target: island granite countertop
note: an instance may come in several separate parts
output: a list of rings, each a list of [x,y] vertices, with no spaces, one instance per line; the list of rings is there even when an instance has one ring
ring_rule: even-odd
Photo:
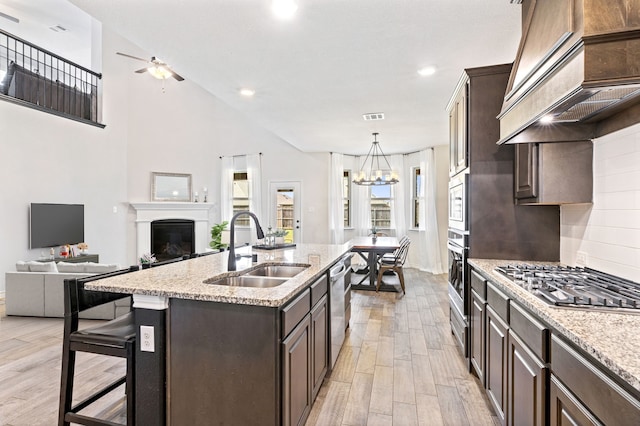
[[[640,329],[640,315],[633,313],[617,313],[610,310],[602,311],[594,309],[566,308],[561,308],[550,305],[542,301],[526,290],[516,285],[506,277],[494,269],[498,266],[502,266],[514,262],[513,260],[469,259],[469,264],[487,278],[496,284],[512,298],[532,311],[559,333],[584,350],[634,388],[640,392],[640,359],[636,334]],[[518,263],[539,264],[558,264],[551,262],[518,261]]]
[[[258,255],[258,264],[301,264],[310,265],[306,270],[278,286],[269,288],[256,288],[206,284],[205,280],[215,277],[219,278],[240,273],[244,270],[256,265],[251,263],[251,258],[244,257],[237,259],[237,272],[227,272],[228,251],[200,257],[93,281],[85,283],[85,289],[137,295],[143,295],[260,306],[279,307],[283,305],[323,273],[351,248],[349,242],[341,245],[317,244],[299,244],[295,247],[275,250],[259,250],[248,247],[237,248],[235,253],[244,255],[253,253]]]

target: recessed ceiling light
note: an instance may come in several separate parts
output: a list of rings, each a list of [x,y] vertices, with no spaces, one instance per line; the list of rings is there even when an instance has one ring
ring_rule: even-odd
[[[435,74],[436,70],[437,69],[433,66],[428,66],[418,70],[418,74],[422,76],[429,76]]]
[[[247,97],[251,97],[255,94],[255,90],[254,90],[247,88],[244,88],[240,89],[240,94],[243,96]]]
[[[293,17],[298,8],[298,7],[294,0],[273,0],[271,7],[273,13],[277,17],[281,19],[289,19]]]

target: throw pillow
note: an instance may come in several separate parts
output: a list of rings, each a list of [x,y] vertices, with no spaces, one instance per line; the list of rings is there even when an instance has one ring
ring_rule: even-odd
[[[58,272],[55,262],[43,262],[31,261],[33,262],[29,262],[29,270],[32,272]]]
[[[26,262],[22,261],[18,261],[16,264],[16,271],[21,272],[29,272],[29,264]]]

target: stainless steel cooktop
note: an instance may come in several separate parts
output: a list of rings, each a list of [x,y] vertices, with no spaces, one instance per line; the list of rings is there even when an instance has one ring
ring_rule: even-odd
[[[510,279],[517,285],[527,290],[544,301],[555,306],[569,307],[632,310],[640,314],[640,283],[628,280],[588,268],[547,265],[509,264],[504,266],[500,266],[495,269]]]

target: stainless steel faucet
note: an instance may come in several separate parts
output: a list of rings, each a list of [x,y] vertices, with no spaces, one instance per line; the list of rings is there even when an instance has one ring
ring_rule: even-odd
[[[235,239],[235,234],[234,227],[235,221],[238,216],[244,215],[248,215],[253,218],[256,226],[257,239],[264,239],[264,234],[258,219],[254,213],[247,211],[240,211],[235,214],[232,218],[230,224],[230,240],[229,244],[228,265],[228,271],[236,271]]]

